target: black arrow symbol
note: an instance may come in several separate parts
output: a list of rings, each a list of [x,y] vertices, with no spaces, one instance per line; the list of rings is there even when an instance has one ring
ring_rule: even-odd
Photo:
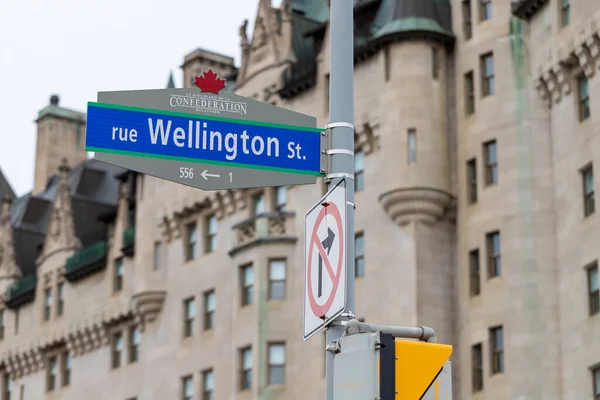
[[[332,246],[335,238],[334,232],[328,227],[328,235],[321,243],[324,248],[327,252],[327,255],[329,255]],[[320,252],[319,251],[318,270],[318,297],[320,298],[322,295],[322,282],[323,278],[322,274],[323,260]]]

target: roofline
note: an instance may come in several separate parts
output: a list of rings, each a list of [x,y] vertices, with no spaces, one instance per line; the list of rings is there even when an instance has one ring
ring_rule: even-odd
[[[75,110],[57,106],[50,105],[43,108],[43,109],[38,112],[38,117],[33,122],[38,122],[46,117],[52,117],[66,120],[70,121],[85,122],[87,121],[87,116],[85,113]],[[57,109],[62,110],[75,115],[71,117],[69,117],[55,112],[53,111]]]
[[[361,46],[354,48],[354,64],[358,64],[372,56],[383,47],[394,42],[419,39],[439,42],[448,47],[452,47],[456,39],[455,36],[440,32],[425,30],[407,30],[409,31],[394,32],[372,40]],[[278,93],[283,98],[289,99],[313,87],[316,83],[316,71],[311,71],[304,76],[295,79],[284,86]]]

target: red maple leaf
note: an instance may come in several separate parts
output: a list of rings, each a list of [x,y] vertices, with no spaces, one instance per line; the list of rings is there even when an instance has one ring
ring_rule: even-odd
[[[200,88],[202,92],[212,93],[217,94],[225,87],[225,80],[220,78],[210,69],[207,71],[203,72],[202,76],[194,77],[194,84]]]

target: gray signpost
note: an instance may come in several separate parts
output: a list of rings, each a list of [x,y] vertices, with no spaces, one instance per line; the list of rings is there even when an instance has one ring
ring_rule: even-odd
[[[332,188],[342,179],[346,180],[347,219],[345,236],[346,244],[346,311],[328,327],[326,334],[326,340],[328,344],[339,339],[344,334],[344,327],[341,322],[345,319],[352,318],[355,310],[355,293],[354,244],[355,239],[354,170],[354,47],[353,22],[354,2],[346,0],[331,0],[330,23],[330,122],[327,127],[331,129],[331,147],[328,151],[331,156],[331,168],[328,172],[327,179],[331,179],[330,187]],[[335,354],[331,351],[326,352],[326,400],[334,400],[334,378],[333,367]]]

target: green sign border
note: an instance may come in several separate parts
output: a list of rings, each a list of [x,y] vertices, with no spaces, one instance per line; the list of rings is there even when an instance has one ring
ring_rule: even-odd
[[[262,166],[263,165],[245,164],[192,158],[163,155],[148,153],[118,150],[96,147],[86,146],[86,151],[148,158],[172,160],[187,162],[244,168],[259,170],[265,170],[323,177],[325,173],[303,170]],[[323,132],[323,129],[281,124],[270,123],[257,121],[251,121],[213,116],[209,116],[171,111],[167,111],[120,105],[109,104],[105,103],[88,102],[88,107],[98,107],[102,108],[115,109],[153,114],[177,116],[198,119],[204,119],[248,125],[282,128],[292,130],[315,132]]]

